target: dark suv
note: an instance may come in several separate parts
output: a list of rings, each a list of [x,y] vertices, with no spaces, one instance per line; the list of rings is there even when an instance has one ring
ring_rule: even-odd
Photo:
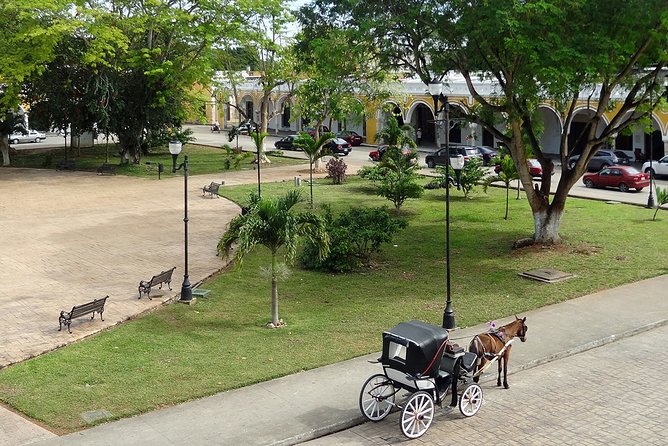
[[[594,156],[590,161],[587,166],[587,170],[593,170],[598,171],[604,168],[614,165],[619,164],[619,160],[612,150],[598,150]],[[578,161],[581,155],[574,155],[569,158],[568,164],[569,168],[573,168]]]
[[[458,155],[463,155],[465,163],[474,158],[482,158],[476,147],[459,145],[450,145],[450,158],[454,158]],[[448,161],[446,157],[447,152],[445,148],[442,148],[437,151],[425,157],[425,162],[431,169],[437,165],[446,165]]]

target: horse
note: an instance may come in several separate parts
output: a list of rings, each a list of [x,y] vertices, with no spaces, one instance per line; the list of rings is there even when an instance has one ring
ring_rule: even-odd
[[[477,372],[484,367],[486,363],[501,352],[508,341],[516,337],[518,337],[522,342],[526,342],[526,334],[528,329],[525,323],[527,317],[521,318],[515,317],[514,321],[501,327],[497,330],[493,332],[483,333],[475,336],[471,341],[468,347],[469,352],[475,353],[477,357],[473,373],[473,379],[476,384],[479,380],[479,375],[475,376]],[[505,389],[509,388],[507,380],[507,369],[512,343],[501,353],[503,358],[503,366],[500,359],[498,359],[498,371],[497,386],[501,386],[501,372],[503,368],[503,385]]]

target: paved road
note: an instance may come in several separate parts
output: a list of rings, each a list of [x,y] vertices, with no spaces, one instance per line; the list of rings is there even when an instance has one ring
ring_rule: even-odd
[[[510,390],[502,390],[489,383],[483,385],[484,403],[479,413],[471,418],[465,418],[457,411],[438,415],[429,430],[418,442],[423,445],[605,445],[666,445],[665,426],[668,421],[665,402],[668,398],[668,387],[664,385],[665,370],[668,366],[668,357],[665,353],[665,340],[668,336],[668,327],[664,326],[599,348],[509,376]],[[399,413],[393,413],[380,423],[367,423],[342,432],[304,443],[309,446],[353,445],[387,445],[406,441],[399,427]]]

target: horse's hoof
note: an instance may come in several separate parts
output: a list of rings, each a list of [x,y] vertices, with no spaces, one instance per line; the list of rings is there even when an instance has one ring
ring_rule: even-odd
[[[473,381],[474,383],[478,383],[479,381],[479,376],[475,377],[474,376]]]
[[[504,383],[504,387],[505,389],[509,389],[509,385],[506,383]]]

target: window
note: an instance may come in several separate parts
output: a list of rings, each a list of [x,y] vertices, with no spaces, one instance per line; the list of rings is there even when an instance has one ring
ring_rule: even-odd
[[[400,344],[393,342],[389,342],[389,348],[388,353],[389,359],[398,360],[396,361],[406,362],[406,347]]]

